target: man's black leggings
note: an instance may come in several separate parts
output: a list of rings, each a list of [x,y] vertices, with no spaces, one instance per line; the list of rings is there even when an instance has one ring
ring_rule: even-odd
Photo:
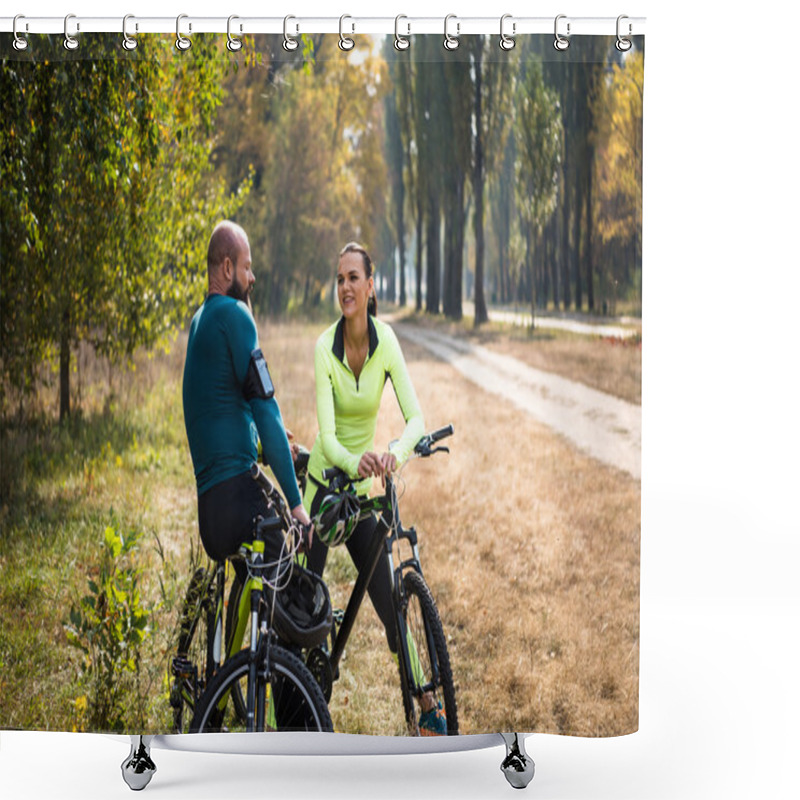
[[[375,609],[385,629],[389,647],[392,653],[397,653],[396,638],[396,625],[394,616],[389,575],[389,564],[385,549],[381,548],[381,553],[368,587],[368,593]],[[345,544],[359,573],[367,566],[366,561],[374,539],[374,531],[378,521],[374,517],[368,517],[360,522]],[[315,537],[307,559],[308,568],[321,577],[323,574],[329,550],[328,546]],[[310,517],[315,517],[326,491],[319,489],[311,502]]]
[[[198,497],[199,530],[202,544],[211,559],[220,562],[237,553],[243,542],[253,541],[255,520],[259,516],[266,517],[271,514],[259,484],[246,472],[216,484]],[[265,561],[275,560],[280,556],[283,539],[281,533],[275,532],[265,544]]]

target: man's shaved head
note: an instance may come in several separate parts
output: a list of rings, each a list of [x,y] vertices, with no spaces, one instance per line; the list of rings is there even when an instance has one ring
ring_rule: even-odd
[[[218,224],[213,231],[209,241],[207,260],[207,267],[210,274],[220,267],[227,257],[236,265],[243,243],[249,243],[247,235],[243,228],[235,223],[227,220]]]

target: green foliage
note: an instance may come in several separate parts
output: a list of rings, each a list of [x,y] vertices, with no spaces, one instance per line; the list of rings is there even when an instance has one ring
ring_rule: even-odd
[[[538,232],[555,209],[558,183],[562,131],[558,99],[554,92],[545,84],[541,65],[534,62],[526,65],[523,79],[519,83],[517,97],[517,124],[515,128],[517,155],[516,171],[517,205],[520,215],[526,225]]]
[[[128,707],[137,694],[131,691],[139,676],[141,646],[152,633],[153,609],[143,603],[140,591],[141,569],[134,563],[140,535],[137,531],[123,532],[116,523],[105,528],[103,552],[97,576],[88,580],[88,592],[72,610],[66,628],[68,642],[83,652],[82,682],[88,697],[88,721],[91,730],[124,731],[128,726],[144,723],[137,709]],[[79,699],[77,710],[83,706]]]
[[[227,197],[223,183],[212,176],[210,159],[215,137],[214,125],[222,97],[223,62],[214,56],[215,40],[199,37],[189,54],[174,55],[166,38],[142,37],[135,58],[120,57],[117,37],[98,35],[85,42],[82,59],[5,61],[0,76],[0,98],[5,112],[0,130],[0,177],[5,191],[0,195],[3,292],[0,298],[1,386],[29,392],[37,383],[36,363],[55,354],[59,355],[62,414],[69,411],[70,356],[79,342],[86,341],[116,362],[130,358],[137,348],[160,346],[202,295],[204,253],[209,230],[217,220],[236,211],[248,189],[246,178]]]

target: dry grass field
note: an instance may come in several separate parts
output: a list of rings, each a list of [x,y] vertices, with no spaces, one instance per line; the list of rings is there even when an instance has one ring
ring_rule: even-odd
[[[453,422],[450,454],[410,461],[401,472],[403,521],[418,528],[422,564],[442,616],[454,670],[462,733],[519,730],[598,736],[629,733],[637,728],[638,695],[640,483],[588,457],[524,413],[486,393],[425,351],[404,343],[404,351],[429,430]],[[137,359],[137,372],[116,378],[116,399],[110,399],[102,374],[93,375],[90,361],[82,366],[83,419],[73,430],[4,428],[3,453],[20,466],[13,473],[4,467],[0,521],[0,614],[0,716],[12,727],[61,729],[81,726],[77,655],[65,642],[63,620],[95,571],[97,547],[111,507],[125,523],[145,532],[140,560],[145,571],[143,591],[158,623],[148,647],[143,708],[150,730],[166,730],[170,718],[163,683],[177,604],[188,578],[189,550],[198,547],[195,494],[181,412],[180,389],[184,339],[179,339],[169,356]],[[332,714],[337,731],[382,734],[404,733],[397,672],[375,612],[367,601],[362,608],[332,695]],[[313,343],[324,325],[293,322],[262,325],[261,336],[285,422],[299,441],[310,447],[316,434],[313,382]],[[561,350],[567,377],[579,378],[581,362],[592,375],[621,369],[618,349],[567,337],[525,340],[510,332],[488,332],[481,343],[528,359],[554,361]],[[335,605],[344,607],[356,575],[344,547],[332,552],[326,573]],[[375,445],[384,446],[401,432],[403,423],[393,392],[386,387]],[[627,351],[631,385],[637,383],[635,360]],[[154,554],[156,536],[164,557]]]
[[[471,384],[457,372],[418,347],[402,345],[429,430],[452,422],[451,454],[409,461],[401,475],[406,490],[400,502],[404,523],[418,526],[423,569],[435,595],[447,634],[457,685],[461,729],[465,733],[518,729],[596,736],[629,733],[637,728],[638,699],[640,484],[625,474],[590,459],[536,421]],[[403,732],[396,671],[375,612],[365,603],[350,643],[341,679],[334,689],[332,711],[337,730],[387,734]],[[313,340],[292,327],[270,326],[263,334],[286,423],[310,446],[316,430],[313,403],[301,387],[311,385]],[[343,547],[332,555],[326,575],[336,604],[345,605],[355,574]],[[375,445],[385,445],[401,431],[403,422],[392,391],[386,388]],[[561,348],[582,351],[572,359],[584,358],[585,342],[565,342]],[[605,348],[614,360],[619,348]]]

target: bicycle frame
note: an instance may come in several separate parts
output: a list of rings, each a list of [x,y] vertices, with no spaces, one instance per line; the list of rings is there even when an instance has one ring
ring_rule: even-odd
[[[380,513],[374,535],[374,542],[366,561],[368,567],[360,571],[347,605],[342,621],[337,630],[329,658],[332,674],[337,675],[339,663],[354,625],[357,615],[380,556],[381,549],[385,549],[388,559],[396,626],[398,653],[411,692],[418,696],[431,689],[431,685],[418,686],[412,677],[419,673],[419,667],[415,669],[416,645],[410,641],[402,619],[402,615],[405,599],[403,576],[407,570],[412,569],[422,575],[415,528],[404,529],[401,523],[393,480],[387,475],[385,494],[362,502],[362,514]],[[393,553],[395,544],[402,539],[406,539],[412,548],[412,558],[403,560],[395,568]],[[438,664],[432,664],[433,680],[439,682]],[[426,630],[426,636],[430,637],[430,633]]]

